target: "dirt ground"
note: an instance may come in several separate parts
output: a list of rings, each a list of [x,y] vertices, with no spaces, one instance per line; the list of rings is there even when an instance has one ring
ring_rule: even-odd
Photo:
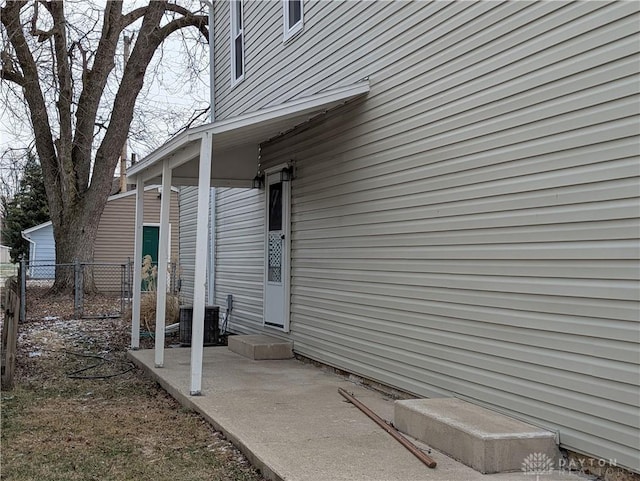
[[[0,480],[58,480],[231,480],[258,481],[263,479],[239,452],[198,415],[182,408],[163,390],[127,361],[125,354],[129,344],[129,323],[121,319],[100,319],[78,320],[72,318],[72,300],[41,295],[29,298],[27,322],[20,325],[15,388],[1,392],[2,429],[1,433]],[[152,338],[143,338],[141,342],[152,345]]]

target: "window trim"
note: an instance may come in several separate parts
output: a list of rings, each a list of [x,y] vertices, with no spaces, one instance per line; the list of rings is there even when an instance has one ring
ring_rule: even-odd
[[[230,0],[230,50],[231,54],[230,59],[230,63],[231,85],[232,87],[240,83],[245,77],[245,46],[244,42],[245,38],[244,33],[244,0]],[[236,78],[236,39],[240,36],[241,38],[241,48],[242,74]],[[237,15],[237,11],[235,7],[236,2],[240,4],[240,29],[236,28],[238,23]]]
[[[304,28],[304,0],[293,0],[295,1],[300,1],[300,20],[289,29],[289,4],[292,0],[282,0],[283,10],[283,42],[286,42],[301,32]]]

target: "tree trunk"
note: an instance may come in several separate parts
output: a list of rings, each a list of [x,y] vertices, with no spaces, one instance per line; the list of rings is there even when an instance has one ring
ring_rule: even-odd
[[[5,1],[0,8],[0,22],[3,41],[8,40],[11,48],[3,46],[0,67],[0,78],[14,83],[21,90],[18,96],[26,101],[35,137],[35,144],[42,167],[54,233],[57,267],[53,291],[71,293],[74,287],[74,262],[92,262],[99,221],[111,189],[114,172],[131,123],[137,98],[143,86],[148,67],[160,45],[171,34],[184,28],[195,27],[208,39],[207,16],[198,14],[167,0],[157,0],[122,14],[123,1],[107,1],[104,7],[102,29],[98,39],[98,25],[84,36],[77,35],[84,27],[80,25],[72,26],[65,11],[65,3],[53,1],[35,1],[30,7],[26,1]],[[109,77],[112,73],[120,34],[140,20],[138,34],[125,67],[115,96],[104,96]],[[108,124],[98,148],[94,151],[98,111],[104,113],[104,108],[111,102]],[[84,279],[84,293],[96,290],[89,273]],[[49,117],[48,103],[55,101],[57,116]],[[38,5],[44,6],[48,20],[38,18]],[[27,11],[32,12],[31,31],[25,29]],[[47,31],[37,29],[41,25],[47,25]]]
[[[93,262],[94,256],[94,247],[98,229],[100,215],[89,216],[84,213],[75,211],[61,217],[67,220],[58,224],[54,223],[54,231],[56,258],[57,267],[55,273],[55,281],[51,291],[58,293],[72,294],[75,285],[74,267],[76,262],[85,263]],[[92,269],[84,269],[84,276],[83,281],[84,293],[95,293],[95,283],[91,274]]]

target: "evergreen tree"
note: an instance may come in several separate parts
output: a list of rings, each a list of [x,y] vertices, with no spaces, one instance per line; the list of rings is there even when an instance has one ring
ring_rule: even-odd
[[[4,220],[2,228],[2,244],[11,247],[11,260],[17,263],[22,256],[28,259],[29,243],[21,235],[21,231],[45,222],[49,221],[49,211],[41,167],[34,155],[30,151],[23,173],[18,190],[12,199],[2,196],[1,201]]]

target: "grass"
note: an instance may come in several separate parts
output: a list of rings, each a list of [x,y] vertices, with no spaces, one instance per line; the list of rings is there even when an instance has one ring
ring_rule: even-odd
[[[262,479],[239,452],[198,415],[182,408],[164,391],[126,361],[125,350],[128,340],[126,323],[120,320],[80,321],[57,321],[32,322],[21,326],[16,384],[13,390],[2,392],[1,472],[0,479],[20,481],[25,480],[61,481],[88,480],[222,480],[255,481]],[[71,379],[67,373],[98,363],[96,358],[77,355],[70,352],[98,354],[110,361],[80,374],[114,376],[107,379]]]

